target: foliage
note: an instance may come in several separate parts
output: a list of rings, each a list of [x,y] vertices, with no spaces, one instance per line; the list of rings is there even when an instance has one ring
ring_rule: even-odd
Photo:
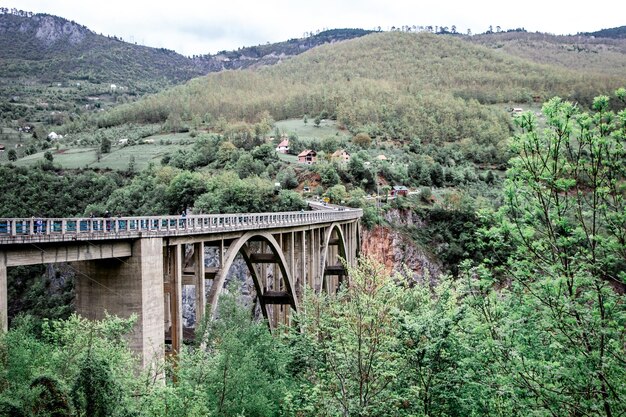
[[[146,416],[194,416],[219,415],[274,416],[289,415],[289,396],[292,380],[286,369],[288,351],[287,346],[268,332],[266,323],[252,321],[248,309],[239,304],[237,292],[230,292],[220,298],[216,320],[207,319],[197,333],[195,347],[184,349],[179,356],[177,366],[171,370],[176,376],[176,383],[152,391],[144,408]]]
[[[307,414],[322,415],[392,415],[395,401],[390,386],[400,372],[400,361],[396,351],[395,325],[394,311],[399,295],[398,288],[383,271],[380,265],[362,258],[359,268],[350,270],[350,285],[343,287],[336,295],[326,294],[308,294],[302,312],[297,318],[302,330],[292,335],[295,346],[294,363],[292,367],[308,391],[303,392],[303,401]]]
[[[209,178],[206,183],[206,191],[196,199],[194,206],[194,212],[213,213],[255,213],[272,211],[278,206],[282,210],[301,210],[304,205],[302,198],[292,192],[289,193],[285,191],[276,194],[273,182],[254,176],[243,179],[239,178],[235,173],[228,171]]]
[[[134,385],[134,375],[127,373],[136,365],[123,340],[123,335],[129,332],[134,319],[124,321],[110,317],[100,322],[93,322],[73,316],[66,320],[49,322],[44,325],[42,336],[36,337],[36,329],[28,317],[24,317],[7,333],[0,335],[0,350],[2,354],[0,362],[0,403],[5,409],[10,408],[12,415],[61,416],[88,415],[121,415],[132,408],[129,401]],[[88,398],[93,401],[72,401],[73,393],[92,393]],[[109,376],[108,389],[100,377],[106,368]],[[118,386],[115,398],[109,397],[111,384]]]
[[[124,184],[124,179],[117,174],[113,173],[97,174],[91,171],[78,171],[73,175],[63,175],[59,173],[37,169],[29,169],[6,166],[0,166],[0,181],[3,185],[3,191],[0,195],[0,217],[20,217],[29,218],[35,215],[43,217],[61,217],[81,215],[89,204],[99,203],[103,201],[116,189]]]
[[[107,137],[103,137],[105,138],[102,138],[100,148],[101,153],[109,153],[111,150],[111,141]]]
[[[626,368],[622,359],[625,353],[623,342],[626,313],[622,296],[625,287],[624,264],[626,219],[624,215],[624,130],[626,114],[623,110],[616,114],[609,110],[609,98],[602,96],[594,99],[594,113],[584,112],[571,103],[556,98],[543,105],[548,128],[539,131],[534,115],[527,113],[518,120],[522,131],[514,140],[514,149],[518,156],[514,159],[506,189],[506,206],[501,210],[499,226],[485,229],[484,234],[492,240],[508,236],[514,248],[506,272],[513,285],[497,297],[485,287],[492,279],[486,269],[468,269],[468,290],[473,296],[472,307],[476,316],[485,326],[481,331],[486,339],[478,348],[492,347],[488,371],[509,375],[493,384],[504,384],[508,406],[528,413],[562,415],[620,415],[626,411],[624,407]]]
[[[420,33],[414,34],[393,32],[373,34],[346,42],[313,49],[278,66],[267,67],[257,71],[224,72],[191,81],[187,85],[175,88],[140,102],[121,106],[101,116],[104,125],[118,125],[129,121],[140,122],[164,121],[172,111],[189,119],[207,114],[218,115],[228,123],[258,122],[260,109],[266,110],[273,120],[297,119],[301,123],[303,114],[317,114],[318,119],[324,113],[350,132],[350,137],[362,132],[374,140],[392,140],[407,143],[418,137],[426,145],[440,146],[463,143],[461,150],[479,162],[504,162],[506,158],[506,140],[511,130],[511,117],[502,109],[484,104],[533,101],[533,97],[569,93],[587,101],[597,92],[624,82],[616,75],[603,75],[588,79],[571,70],[537,64],[469,43],[459,38]],[[254,132],[242,125],[246,133],[240,145],[250,149]],[[222,131],[218,123],[212,123],[215,130]]]
[[[292,189],[296,188],[299,184],[295,171],[292,167],[287,167],[282,169],[277,176],[277,180],[279,181],[282,188],[288,189]]]

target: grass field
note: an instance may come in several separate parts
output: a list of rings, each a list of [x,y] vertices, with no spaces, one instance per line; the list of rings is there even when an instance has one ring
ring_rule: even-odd
[[[182,147],[190,146],[193,140],[188,133],[178,134],[155,135],[145,139],[152,139],[155,143],[130,146],[113,146],[110,153],[101,155],[100,161],[97,161],[96,148],[85,148],[65,147],[61,146],[58,150],[54,148],[48,149],[52,152],[54,159],[54,165],[69,169],[88,168],[119,170],[123,171],[128,169],[132,157],[134,157],[135,170],[139,171],[145,169],[152,162],[159,166],[162,157],[166,154]],[[45,150],[35,154],[23,157],[13,163],[17,166],[31,166],[43,161]],[[3,159],[3,163],[7,160],[5,155]]]
[[[311,118],[306,125],[304,124],[303,119],[287,119],[289,120],[278,121],[274,124],[278,129],[288,135],[294,133],[302,140],[313,139],[322,139],[329,136],[334,136],[350,138],[351,135],[347,131],[338,129],[336,121],[330,120],[325,120],[321,122],[319,127],[315,127]]]
[[[13,129],[9,128],[4,128],[0,127],[0,144],[5,145],[5,151],[0,153],[0,163],[8,162],[8,151],[11,149],[16,149],[15,146],[19,144],[23,145],[31,139],[32,135],[24,133],[21,134],[17,131]]]
[[[297,163],[298,161],[298,159],[296,155],[292,155],[288,154],[279,153],[277,154],[279,158],[280,159],[285,162],[292,163]]]
[[[102,154],[98,163],[95,148],[79,148],[61,149],[58,151],[51,149],[54,159],[54,164],[68,169],[87,168],[91,168],[119,170],[127,170],[132,157],[134,157],[135,170],[139,171],[146,168],[151,161],[158,166],[162,157],[167,153],[188,145],[170,145],[146,144],[144,145],[127,146],[119,148],[114,147],[109,154]],[[24,157],[13,163],[17,166],[31,166],[43,160],[44,151],[39,153]]]

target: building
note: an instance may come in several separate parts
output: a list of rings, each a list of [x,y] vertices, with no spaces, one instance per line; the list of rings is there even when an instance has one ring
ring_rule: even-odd
[[[6,148],[4,144],[0,144],[0,152],[4,152]]]
[[[331,155],[331,159],[337,161],[341,163],[345,163],[347,164],[350,160],[350,154],[343,149],[340,149],[336,151]]]
[[[317,161],[317,154],[315,151],[311,150],[305,150],[298,154],[298,162],[301,163],[311,165],[316,163]]]
[[[387,159],[387,157],[385,155],[381,154],[377,156],[376,159],[382,161],[386,161]]]
[[[282,141],[281,141],[276,148],[276,150],[277,152],[285,154],[288,153],[289,149],[289,141],[290,140],[286,139]]]
[[[395,197],[406,196],[408,195],[408,191],[407,187],[403,186],[400,186],[396,185],[395,187],[394,185],[391,191],[391,197]]]

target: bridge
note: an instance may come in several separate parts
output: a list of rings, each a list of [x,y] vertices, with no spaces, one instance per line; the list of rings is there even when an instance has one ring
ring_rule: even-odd
[[[167,351],[178,352],[183,342],[183,289],[192,290],[195,317],[200,318],[206,314],[215,315],[219,296],[224,287],[232,265],[238,255],[243,259],[254,284],[256,305],[273,330],[280,324],[289,324],[292,310],[297,312],[305,287],[316,291],[334,292],[348,275],[342,260],[349,266],[355,266],[360,246],[359,229],[360,209],[325,209],[313,211],[242,214],[97,218],[0,218],[0,328],[7,330],[7,268],[21,265],[68,263],[76,272],[76,311],[88,319],[103,319],[106,313],[123,317],[137,314],[135,329],[129,337],[129,344],[146,365]]]

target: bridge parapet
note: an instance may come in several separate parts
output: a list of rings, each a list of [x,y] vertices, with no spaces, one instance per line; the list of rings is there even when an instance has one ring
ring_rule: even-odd
[[[174,235],[186,235],[233,231],[271,229],[281,227],[290,227],[359,219],[362,215],[362,209],[264,213],[223,214],[179,216],[159,216],[92,218],[0,218],[0,245],[39,242],[57,242],[83,240],[102,240],[147,237],[165,237]]]

